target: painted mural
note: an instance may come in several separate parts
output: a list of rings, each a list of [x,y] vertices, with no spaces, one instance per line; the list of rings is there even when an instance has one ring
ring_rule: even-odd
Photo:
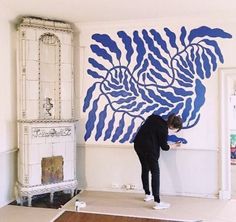
[[[154,29],[149,30],[135,31],[131,34],[128,34],[124,31],[117,32],[117,36],[113,38],[107,34],[101,34],[97,33],[92,36],[93,44],[89,45],[93,55],[88,60],[90,66],[86,73],[95,80],[92,85],[88,88],[83,107],[83,112],[87,112],[86,132],[84,137],[87,141],[92,135],[97,140],[109,141],[122,143],[127,142],[132,142],[138,128],[146,117],[154,113],[165,118],[171,113],[175,113],[181,116],[183,120],[184,129],[188,129],[193,127],[199,122],[201,108],[204,104],[205,100],[206,87],[204,85],[204,80],[210,78],[212,73],[217,69],[217,64],[225,62],[217,40],[233,38],[230,34],[221,29],[203,26],[187,32],[186,28],[182,27],[178,35],[166,27],[161,33]],[[170,135],[169,140],[187,142],[184,138],[179,138],[175,135]]]

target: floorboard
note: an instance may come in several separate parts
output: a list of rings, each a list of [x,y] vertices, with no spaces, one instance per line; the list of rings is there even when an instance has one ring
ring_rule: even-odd
[[[65,211],[64,213],[57,218],[54,222],[178,222],[174,220],[168,220],[156,219],[146,218],[128,217],[124,216],[108,215],[103,214],[85,213],[75,212],[69,211]],[[180,222],[184,222],[186,221],[182,221]]]

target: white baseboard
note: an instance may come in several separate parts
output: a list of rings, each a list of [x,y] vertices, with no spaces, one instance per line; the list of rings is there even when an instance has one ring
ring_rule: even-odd
[[[166,196],[177,196],[188,197],[205,198],[215,199],[219,198],[217,194],[205,194],[191,193],[187,193],[183,192],[179,193],[175,192],[177,193],[162,192],[161,195]],[[103,188],[101,189],[100,187],[99,189],[97,188],[87,187],[82,190],[90,191],[103,192],[113,192],[130,193],[142,193],[145,191],[137,189],[131,190],[121,189]]]

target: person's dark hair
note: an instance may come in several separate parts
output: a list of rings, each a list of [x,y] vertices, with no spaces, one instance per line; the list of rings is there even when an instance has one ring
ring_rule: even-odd
[[[177,129],[177,132],[181,130],[182,128],[182,120],[180,116],[176,116],[176,114],[172,113],[174,114],[170,114],[168,117],[168,120],[167,121],[168,127],[173,127],[171,128]]]

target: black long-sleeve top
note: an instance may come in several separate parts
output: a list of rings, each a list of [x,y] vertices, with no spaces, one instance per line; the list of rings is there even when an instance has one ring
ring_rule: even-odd
[[[170,149],[169,145],[167,144],[168,132],[168,126],[166,121],[159,116],[154,114],[150,116],[149,116],[145,122],[140,128],[136,136],[135,137],[134,142],[136,149],[143,149],[139,151],[152,153],[158,157],[159,157],[160,153],[160,148],[166,151]]]

